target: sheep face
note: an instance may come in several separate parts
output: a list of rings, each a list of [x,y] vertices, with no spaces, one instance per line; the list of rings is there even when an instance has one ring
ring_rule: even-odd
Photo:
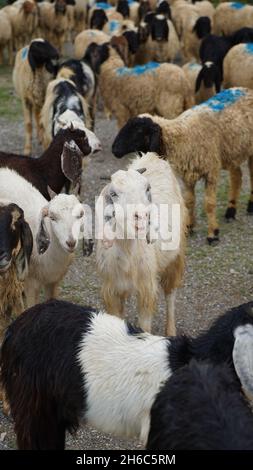
[[[103,9],[97,9],[93,11],[90,22],[90,27],[91,29],[95,29],[102,30],[105,25],[108,21],[108,19]]]
[[[210,18],[206,16],[201,16],[203,17],[198,18],[193,28],[193,33],[194,31],[199,39],[203,39],[206,36],[211,33],[211,23]]]
[[[45,66],[47,71],[53,75],[55,75],[57,71],[57,62],[59,58],[58,52],[47,40],[41,39],[34,39],[31,43],[28,54],[28,61],[34,73],[36,69]]]
[[[167,20],[165,16],[159,14],[154,17],[152,22],[151,25],[151,34],[152,40],[160,42],[163,41],[168,41],[169,35],[169,28]]]
[[[37,245],[39,253],[43,255],[50,243],[50,237],[48,228],[48,224],[50,224],[52,234],[56,237],[61,248],[66,252],[73,253],[77,246],[81,231],[84,225],[84,209],[82,205],[75,196],[71,195],[59,194],[52,199],[42,210],[41,226],[37,238]],[[45,219],[48,221],[46,226]]]
[[[104,220],[110,224],[106,227],[110,232],[110,237],[104,236],[104,245],[108,248],[112,246],[114,239],[132,239],[139,238],[148,240],[150,219],[151,203],[151,188],[147,178],[140,173],[147,171],[144,168],[138,171],[130,169],[126,171],[119,170],[111,176],[111,183],[103,190],[103,195],[105,204],[104,213]]]
[[[157,152],[160,156],[163,152],[162,147],[162,132],[160,127],[158,124],[154,123],[152,119],[148,117],[136,117],[129,120],[123,128],[119,132],[114,141],[112,147],[112,153],[118,158],[120,158],[127,154],[135,152]]]
[[[123,36],[127,39],[129,50],[131,54],[135,54],[137,51],[139,47],[140,42],[138,33],[134,31],[127,31],[123,33]]]
[[[221,85],[222,79],[219,67],[214,63],[212,62],[206,62],[203,66],[198,75],[196,81],[195,92],[197,93],[199,91],[202,81],[204,84],[205,88],[211,88],[215,86],[215,89],[217,93],[219,93],[221,89]]]
[[[100,45],[95,44],[97,43],[91,43],[88,47],[85,54],[84,58],[90,65],[91,66],[94,73],[98,74],[100,70],[100,66],[109,58],[109,48],[107,43]]]
[[[171,19],[171,11],[170,6],[167,1],[165,1],[165,0],[161,2],[157,8],[156,11],[157,14],[161,14],[165,16],[167,19]]]
[[[117,6],[116,11],[122,14],[123,18],[129,18],[130,14],[130,10],[129,8],[128,1],[126,0],[119,0]]]
[[[15,263],[17,270],[18,276],[22,281],[27,273],[27,272],[33,245],[33,239],[31,230],[24,218],[24,212],[17,204],[0,205],[0,275],[6,274],[13,261]]]
[[[151,7],[148,0],[142,0],[140,3],[138,10],[138,14],[139,22],[143,19],[144,19],[147,14],[147,13],[151,11]]]

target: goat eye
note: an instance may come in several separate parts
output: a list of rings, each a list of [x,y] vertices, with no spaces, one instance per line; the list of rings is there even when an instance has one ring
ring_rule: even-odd
[[[118,196],[116,192],[115,191],[111,191],[110,194],[111,197],[114,198]]]
[[[50,218],[52,221],[56,221],[57,219],[57,217],[55,215],[51,214],[50,213]]]
[[[80,211],[82,212],[76,217],[79,219],[83,217],[84,215],[84,211]]]

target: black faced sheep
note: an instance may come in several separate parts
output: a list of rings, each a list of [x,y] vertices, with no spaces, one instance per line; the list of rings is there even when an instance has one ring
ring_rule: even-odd
[[[34,116],[36,125],[38,138],[42,140],[40,120],[40,114],[44,101],[48,82],[53,79],[57,72],[56,63],[58,59],[58,52],[50,43],[43,39],[35,39],[27,46],[19,51],[16,56],[13,72],[13,79],[15,90],[20,97],[22,102],[25,128],[25,140],[24,155],[30,155],[32,147],[32,119]]]
[[[237,201],[240,190],[242,173],[240,166],[244,161],[249,159],[250,172],[252,183],[253,165],[252,161],[253,135],[253,91],[246,88],[232,88],[221,92],[205,102],[183,113],[177,118],[173,120],[167,120],[157,116],[143,115],[132,119],[121,129],[112,146],[113,154],[119,158],[126,154],[137,151],[144,152],[152,151],[166,159],[172,164],[175,171],[181,176],[185,183],[185,197],[190,217],[189,223],[192,228],[195,222],[194,210],[195,202],[195,184],[202,178],[205,182],[205,208],[208,220],[208,243],[218,240],[219,230],[216,218],[216,189],[221,167],[230,171],[230,182],[229,203],[225,216],[228,220],[235,218]],[[248,212],[252,212],[253,202],[253,185],[248,208]]]
[[[158,393],[174,371],[190,362],[194,358],[199,361],[207,360],[214,365],[228,363],[232,374],[236,377],[234,366],[246,392],[252,392],[252,327],[253,323],[252,302],[233,309],[214,322],[210,329],[195,339],[185,337],[167,338],[151,335],[133,327],[117,317],[61,301],[51,301],[38,305],[23,313],[8,329],[2,346],[0,363],[1,371],[1,382],[10,406],[15,425],[18,447],[22,449],[64,449],[66,430],[74,432],[82,421],[89,423],[105,432],[126,436],[138,436],[143,442],[147,441],[150,428],[150,411]]]

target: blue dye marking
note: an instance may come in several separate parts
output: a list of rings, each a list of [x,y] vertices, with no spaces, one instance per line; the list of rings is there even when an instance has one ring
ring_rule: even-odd
[[[27,58],[28,52],[28,46],[22,49],[21,57],[23,61],[24,60]]]
[[[153,71],[161,65],[160,63],[154,62],[150,62],[144,65],[138,65],[132,68],[125,67],[121,67],[117,69],[117,74],[118,76],[131,75],[137,76],[145,73]]]
[[[235,89],[230,89],[224,90],[201,104],[193,108],[198,109],[202,107],[207,107],[213,111],[215,112],[219,112],[226,108],[226,107],[231,105],[233,104],[239,99],[246,94],[245,91],[237,88],[233,88]]]
[[[199,69],[201,67],[200,64],[196,63],[189,63],[188,66],[189,69]]]
[[[230,3],[232,4],[230,5],[232,9],[241,9],[245,7],[247,5],[237,2],[232,2],[234,3]]]
[[[253,54],[253,43],[249,43],[245,44],[245,49],[248,54]]]
[[[129,5],[136,2],[136,0],[127,0]]]
[[[119,27],[120,26],[119,21],[113,20],[109,22],[109,32],[112,33],[116,31]]]
[[[97,3],[96,3],[95,7],[98,8],[105,10],[108,10],[112,8],[112,6],[104,2],[99,2]]]

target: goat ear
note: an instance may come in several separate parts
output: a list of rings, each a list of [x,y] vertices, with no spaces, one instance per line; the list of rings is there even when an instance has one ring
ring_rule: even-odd
[[[51,189],[49,185],[48,184],[47,189],[48,193],[50,197],[50,201],[51,200],[58,194],[56,193]]]
[[[42,214],[41,218],[40,227],[36,237],[36,241],[38,253],[41,255],[41,254],[45,253],[49,246],[50,242],[50,236],[48,231],[46,227],[44,219],[48,216],[48,208],[47,206],[42,209]]]
[[[15,263],[17,269],[17,273],[19,280],[23,281],[28,274],[29,264],[33,248],[33,237],[32,232],[28,223],[24,219],[21,223],[21,248],[16,258]]]
[[[74,185],[78,184],[81,180],[82,170],[82,161],[84,156],[83,154],[73,139],[69,142],[65,142],[63,147],[63,151],[61,157],[61,167],[64,174]]]
[[[247,396],[253,399],[253,324],[246,324],[238,328],[235,332],[235,341],[232,355],[235,369],[238,376],[241,382],[243,389]]]

